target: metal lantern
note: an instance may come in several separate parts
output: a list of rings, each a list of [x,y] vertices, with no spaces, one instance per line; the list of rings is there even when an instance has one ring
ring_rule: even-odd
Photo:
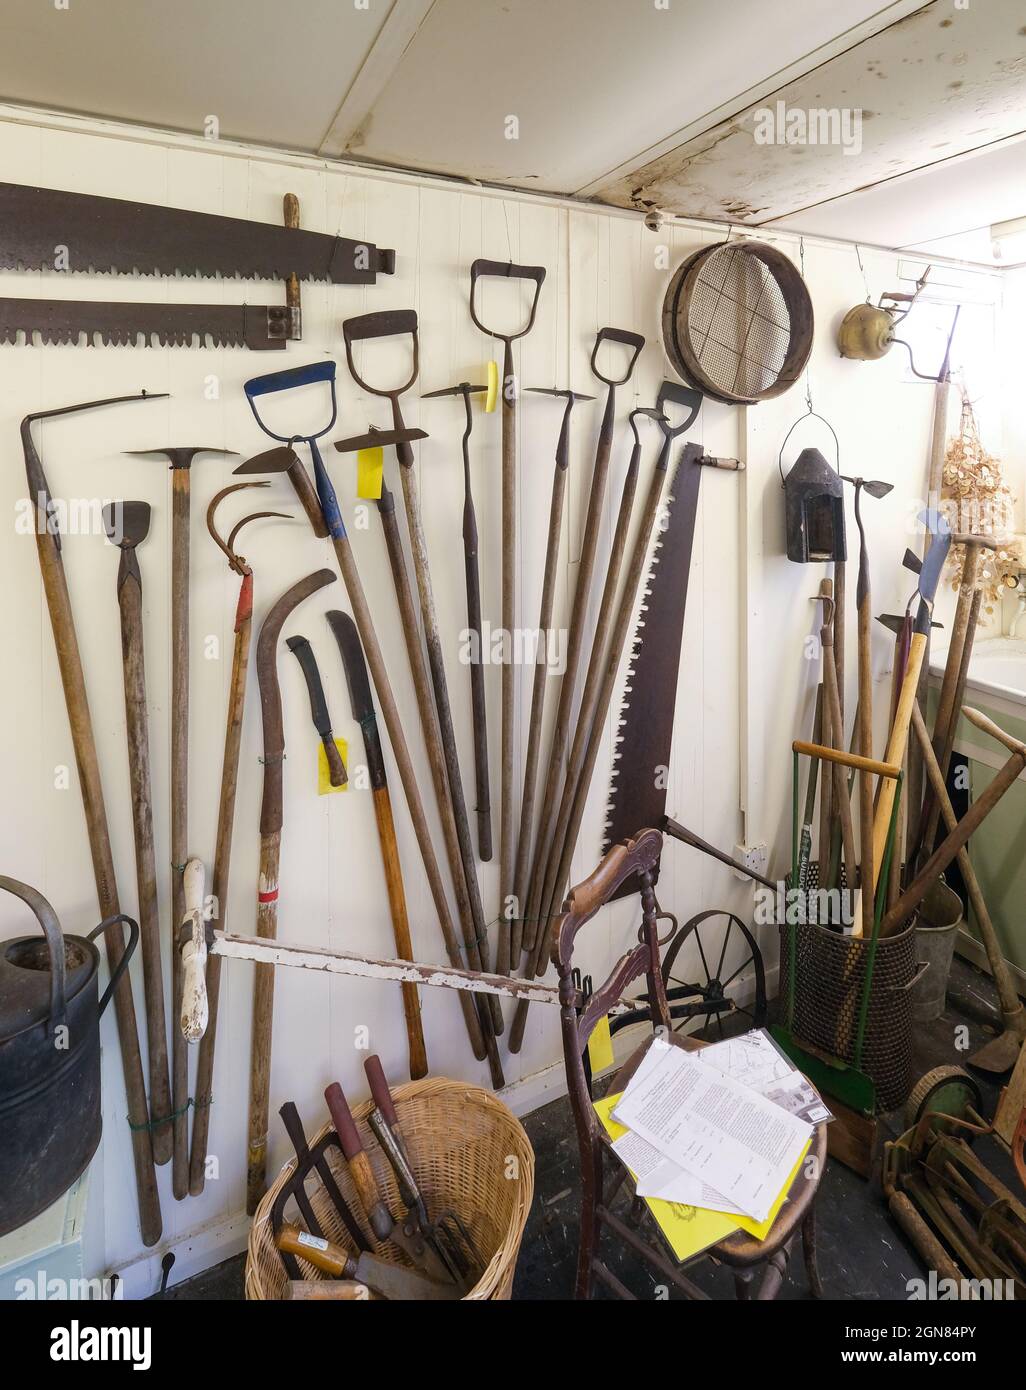
[[[842,478],[817,448],[804,448],[784,480],[787,557],[791,560],[800,563],[827,561],[842,562],[846,560],[845,515]]]

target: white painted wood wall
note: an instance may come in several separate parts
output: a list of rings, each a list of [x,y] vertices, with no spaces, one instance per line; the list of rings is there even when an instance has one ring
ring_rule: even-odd
[[[479,255],[547,266],[536,329],[516,349],[521,384],[601,392],[587,367],[595,331],[605,323],[642,332],[648,341],[632,386],[621,390],[601,558],[603,562],[629,449],[627,410],[652,403],[666,369],[658,320],[667,275],[656,254],[665,245],[671,266],[722,231],[683,223],[652,234],[633,216],[449,184],[85,122],[0,122],[0,178],[276,222],[286,190],[299,195],[303,225],[397,248],[397,274],[370,288],[304,286],[304,341],[273,357],[241,351],[0,347],[0,424],[6,444],[0,506],[11,530],[0,555],[7,665],[1,722],[5,796],[0,866],[50,897],[67,932],[86,933],[99,919],[73,757],[32,537],[14,532],[15,509],[25,490],[17,427],[25,412],[146,388],[171,393],[170,401],[113,408],[42,426],[40,448],[55,498],[145,498],[153,507],[151,535],[138,552],[143,575],[157,846],[165,936],[168,906],[169,473],[159,460],[127,459],[125,449],[203,443],[253,454],[269,445],[251,417],[240,386],[249,375],[333,355],[339,362],[339,438],[387,421],[387,404],[361,395],[345,370],[341,319],[370,310],[415,307],[420,315],[423,392],[477,376],[498,352],[468,317],[469,264]],[[801,388],[747,412],[708,402],[693,433],[711,453],[747,456],[748,474],[706,474],[690,582],[668,811],[728,851],[742,837],[772,846],[772,870],[782,872],[789,852],[790,738],[808,731],[816,665],[802,657],[820,573],[785,560],[777,453],[787,428],[806,409]],[[903,606],[908,586],[897,568],[913,499],[920,496],[932,407],[931,387],[910,381],[897,353],[879,364],[842,363],[833,344],[838,317],[866,292],[853,248],[808,241],[804,262],[818,322],[810,375],[814,403],[839,432],[844,470],[895,481],[889,500],[869,505],[877,611]],[[287,742],[279,930],[281,938],[387,955],[392,941],[370,794],[315,795],[316,748],[301,673],[283,646],[279,664]],[[338,1078],[356,1101],[363,1097],[361,1031],[395,1080],[403,1077],[405,1041],[398,989],[390,985],[279,971],[275,1005],[269,1173],[289,1156],[276,1108],[291,1097],[311,1131],[324,1120],[323,1086]],[[233,461],[203,456],[193,468],[192,667],[190,850],[209,863],[213,848],[236,583],[203,527],[208,498],[228,482]],[[64,555],[84,657],[123,908],[136,907],[113,550],[99,534],[66,536]],[[417,448],[421,490],[466,786],[473,795],[469,683],[454,640],[464,624],[459,400],[421,402],[414,391],[403,402],[407,420],[432,436]],[[218,1171],[201,1198],[174,1202],[167,1168],[159,1170],[167,1244],[216,1230],[242,1211],[252,969],[232,962],[224,974],[211,1136]],[[114,1018],[103,1020],[105,1141],[91,1178],[91,1267],[98,1272],[141,1256]],[[521,407],[518,613],[522,624],[536,623],[558,403],[527,394]],[[224,523],[259,506],[293,511],[296,521],[256,523],[243,536],[256,576],[255,631],[271,603],[298,578],[334,560],[328,543],[313,539],[285,481],[224,506]],[[377,516],[355,516],[355,463],[331,451],[329,460],[413,748],[421,746],[409,673]],[[103,298],[277,302],[281,287],[228,281],[2,274],[0,293]],[[253,929],[261,775],[258,698],[251,670],[232,866],[229,925],[242,933]],[[667,851],[658,896],[681,919],[715,904],[752,916],[752,889],[718,864],[676,845]],[[475,412],[472,457],[481,539],[484,616],[499,624],[499,416]],[[323,611],[348,605],[341,579],[298,610],[286,629],[312,640],[337,728],[361,762],[360,741]],[[569,512],[556,612],[567,614],[602,400],[574,412]],[[487,1085],[486,1067],[472,1060],[454,996],[421,992],[431,1069]],[[416,952],[426,962],[444,957],[397,775],[390,774]],[[594,922],[581,944],[581,962],[598,980],[632,939],[634,908],[623,903]],[[503,1059],[510,1083],[559,1061],[557,1012],[534,1006],[523,1054]],[[575,858],[575,878],[598,860],[613,719]],[[494,805],[498,805],[499,668],[487,671]],[[872,296],[895,286],[897,257],[863,249]],[[275,412],[286,430],[316,429],[320,410],[298,401]],[[487,913],[498,915],[497,859],[480,870]],[[888,687],[889,651],[881,635],[875,650],[880,710]],[[0,900],[2,935],[28,930],[24,913]],[[526,728],[531,681],[519,673],[518,747]],[[793,436],[794,451],[825,439],[812,423]],[[759,931],[771,968],[777,951],[771,930]],[[643,460],[643,488],[658,445],[652,437]],[[70,790],[55,788],[59,767],[72,768]],[[797,239],[775,238],[797,261]],[[140,965],[133,968],[141,1019]]]

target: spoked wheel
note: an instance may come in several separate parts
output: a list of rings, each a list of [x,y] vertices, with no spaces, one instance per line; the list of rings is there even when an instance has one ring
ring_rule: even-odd
[[[767,1016],[764,966],[760,950],[751,932],[736,915],[722,909],[711,909],[696,915],[675,933],[664,954],[662,964],[663,980],[672,1014],[675,1001],[701,994],[704,1003],[673,1024],[676,1032],[694,1017],[705,1017],[701,1031],[706,1032],[714,1018],[719,1036],[724,1036],[723,1016],[733,1013],[749,1019],[752,1028],[765,1027]],[[748,971],[754,978],[755,996],[747,1007],[740,1007],[731,1001],[728,991]],[[677,959],[686,942],[691,944],[690,966],[696,972],[689,980],[676,970]]]

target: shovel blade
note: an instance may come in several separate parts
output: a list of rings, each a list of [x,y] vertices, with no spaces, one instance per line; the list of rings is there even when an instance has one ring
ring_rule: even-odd
[[[142,542],[147,536],[150,524],[151,510],[150,505],[142,501],[132,500],[111,503],[103,508],[103,523],[108,540],[113,544],[120,546],[135,546]]]
[[[286,472],[298,462],[298,456],[292,448],[286,445],[273,448],[251,457],[232,471],[237,475],[243,475],[279,472]]]
[[[990,1074],[1002,1074],[1009,1071],[1016,1063],[1023,1040],[1011,1028],[1006,1030],[985,1044],[967,1059],[969,1065]]]

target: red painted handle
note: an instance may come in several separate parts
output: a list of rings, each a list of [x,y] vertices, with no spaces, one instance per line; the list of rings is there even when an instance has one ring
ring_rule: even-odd
[[[324,1094],[331,1118],[339,1137],[346,1160],[351,1161],[364,1150],[357,1128],[341,1086],[336,1082],[327,1087]]]
[[[388,1084],[379,1058],[375,1053],[365,1059],[364,1067],[373,1099],[388,1125],[393,1128],[398,1127],[399,1122]]]

